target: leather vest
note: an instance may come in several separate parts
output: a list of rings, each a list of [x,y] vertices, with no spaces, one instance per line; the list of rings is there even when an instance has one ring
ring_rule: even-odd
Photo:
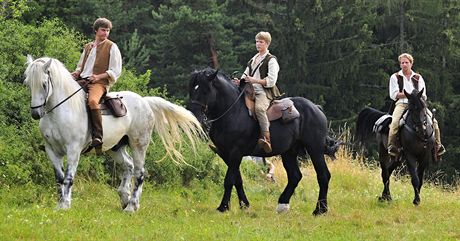
[[[266,57],[264,59],[258,70],[260,74],[261,79],[263,79],[268,76],[268,64],[270,60],[270,59],[275,58],[276,60],[276,56],[272,55],[269,52]],[[264,89],[268,98],[268,99],[273,100],[281,96],[282,96],[279,89],[275,84],[274,86],[270,88],[265,88],[264,86]],[[249,61],[247,65],[249,69],[249,73],[253,73],[252,64],[253,59],[249,60]]]
[[[99,44],[96,48],[96,57],[95,62],[93,68],[93,74],[101,74],[107,71],[109,67],[110,56],[110,52],[113,42],[107,39],[106,40]],[[84,68],[88,57],[92,48],[92,43],[88,43],[85,47],[85,55],[83,61],[82,68],[82,72]],[[109,79],[105,79],[106,85],[110,85],[114,83],[110,83]]]

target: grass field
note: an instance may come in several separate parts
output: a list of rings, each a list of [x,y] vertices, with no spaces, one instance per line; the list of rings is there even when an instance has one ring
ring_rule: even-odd
[[[311,215],[318,195],[318,190],[314,169],[308,164],[303,169],[304,176],[291,201],[291,211],[279,215],[275,211],[277,200],[285,185],[286,179],[282,164],[275,160],[277,167],[275,184],[267,181],[262,177],[248,177],[243,171],[246,192],[252,206],[246,210],[239,210],[236,194],[232,195],[232,206],[229,212],[222,214],[215,210],[219,203],[223,192],[222,184],[214,184],[210,181],[193,183],[188,187],[158,187],[146,184],[141,201],[141,208],[137,213],[129,214],[122,212],[120,208],[116,188],[103,184],[78,179],[74,185],[72,209],[65,211],[55,211],[55,193],[52,187],[46,188],[33,186],[0,190],[0,218],[0,240],[460,240],[460,193],[458,189],[450,190],[442,189],[429,184],[424,185],[421,196],[422,201],[419,207],[412,206],[413,192],[408,176],[396,180],[392,178],[392,189],[393,201],[389,203],[381,203],[376,200],[382,189],[379,170],[365,167],[342,152],[337,161],[327,161],[332,175],[329,192],[329,213],[323,216],[315,217]],[[246,161],[243,168],[255,164]]]

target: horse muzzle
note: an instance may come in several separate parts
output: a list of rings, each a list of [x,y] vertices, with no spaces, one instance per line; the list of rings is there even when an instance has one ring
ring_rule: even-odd
[[[42,118],[44,114],[45,113],[43,108],[41,107],[39,108],[31,108],[31,115],[33,119],[37,120]]]

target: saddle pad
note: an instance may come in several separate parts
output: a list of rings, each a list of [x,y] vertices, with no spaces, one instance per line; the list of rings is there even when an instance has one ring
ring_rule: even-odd
[[[392,116],[388,114],[386,114],[382,116],[374,123],[373,132],[377,133],[381,132],[382,128],[384,127],[383,123],[389,118],[391,119]]]

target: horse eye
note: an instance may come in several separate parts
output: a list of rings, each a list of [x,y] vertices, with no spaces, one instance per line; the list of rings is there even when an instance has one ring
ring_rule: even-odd
[[[47,86],[46,84],[47,83],[43,83],[42,86],[45,91]]]

